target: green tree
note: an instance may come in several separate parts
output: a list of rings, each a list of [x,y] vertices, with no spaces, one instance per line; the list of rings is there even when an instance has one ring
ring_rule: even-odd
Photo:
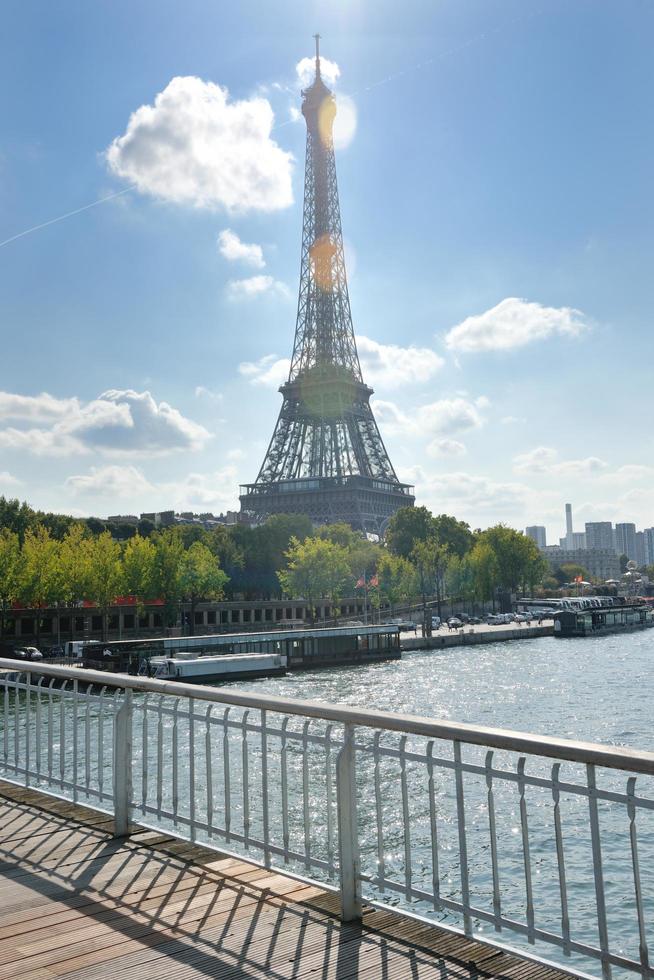
[[[197,603],[200,599],[216,600],[222,598],[227,578],[225,573],[219,566],[216,558],[208,547],[197,540],[182,555],[179,584],[182,599],[190,603],[190,633],[194,634],[194,622]]]
[[[398,604],[407,602],[410,598],[416,594],[416,577],[414,567],[408,560],[384,550],[379,558],[376,572],[379,583],[377,593],[380,599],[388,604],[391,616],[393,613],[393,607]]]
[[[16,533],[22,546],[27,530],[36,528],[37,522],[36,512],[25,502],[21,502],[17,499],[9,499],[0,495],[0,528],[6,528]]]
[[[533,596],[537,586],[541,586],[544,578],[549,573],[549,564],[536,546],[535,542],[531,542],[532,546],[528,551],[523,586],[524,592]]]
[[[232,596],[239,587],[245,565],[245,559],[243,551],[237,541],[233,532],[233,528],[222,525],[218,525],[207,532],[206,543],[217,559],[220,566],[228,576],[228,581],[226,585],[226,594]]]
[[[425,506],[400,508],[389,521],[385,536],[385,540],[388,548],[393,554],[409,559],[417,542],[423,542],[435,536],[436,529],[434,517]]]
[[[35,614],[37,645],[40,643],[41,609],[51,605],[61,598],[63,587],[59,557],[60,545],[44,527],[38,525],[35,530],[27,530],[22,548],[23,564],[19,598],[25,605],[37,609]]]
[[[480,537],[474,545],[469,557],[472,573],[475,596],[482,602],[493,600],[498,582],[498,576],[497,557],[490,543]]]
[[[155,532],[155,527],[154,523],[150,520],[146,518],[143,518],[138,521],[137,528],[137,532],[143,537],[148,537]]]
[[[154,539],[155,549],[155,554],[153,576],[153,591],[156,597],[163,600],[165,620],[168,626],[173,626],[177,618],[178,602],[180,594],[180,580],[184,550],[183,544],[175,529],[168,529],[157,534]]]
[[[91,576],[92,538],[85,525],[78,523],[71,526],[62,541],[59,550],[59,559],[61,575],[62,591],[61,599],[68,605],[79,602],[90,597],[91,587]]]
[[[2,639],[6,626],[7,613],[20,596],[23,573],[23,558],[18,534],[4,526],[0,531],[0,639]]]
[[[468,524],[444,513],[433,518],[434,533],[439,543],[447,548],[450,555],[462,558],[469,552],[473,544],[473,535]]]
[[[120,544],[114,540],[107,530],[95,537],[91,538],[89,546],[89,598],[97,605],[102,615],[102,636],[106,640],[107,630],[107,618],[110,607],[114,605],[116,597],[124,593],[124,581],[121,548]]]
[[[449,558],[446,571],[446,589],[451,601],[456,598],[461,600],[465,603],[473,603],[475,596],[475,586],[474,567],[469,555],[467,554],[462,557],[453,553]]]
[[[495,553],[497,569],[497,582],[500,587],[507,590],[514,591],[524,582],[529,564],[539,553],[535,542],[521,533],[503,524],[499,524],[481,532],[477,539],[487,542]]]
[[[85,522],[88,529],[92,535],[100,535],[106,531],[107,531],[107,523],[99,518],[93,517],[88,517]]]
[[[442,606],[444,590],[444,582],[450,556],[447,547],[442,544],[433,536],[425,540],[416,542],[411,554],[412,562],[416,570],[419,593],[421,598],[423,618],[423,636],[431,635],[431,613],[428,609],[427,603],[428,597],[435,593],[437,602],[438,614],[442,618]]]
[[[286,553],[287,567],[278,572],[279,581],[285,593],[294,598],[304,598],[309,606],[311,618],[315,621],[315,604],[318,599],[328,599],[334,610],[348,585],[351,585],[351,574],[348,552],[344,547],[331,541],[320,538],[308,538],[303,542],[293,537]]]
[[[143,537],[137,534],[126,542],[123,553],[123,580],[126,594],[135,597],[136,603],[137,631],[139,621],[144,613],[146,599],[154,598],[156,548],[151,538]]]

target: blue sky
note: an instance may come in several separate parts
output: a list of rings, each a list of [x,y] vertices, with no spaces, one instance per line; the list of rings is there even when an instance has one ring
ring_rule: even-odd
[[[321,31],[323,52],[341,71],[334,87],[347,122],[336,158],[353,312],[366,379],[373,385],[379,422],[398,474],[417,486],[417,501],[480,525],[546,523],[551,539],[563,531],[563,503],[573,502],[577,524],[601,518],[654,525],[649,409],[652,359],[653,169],[652,35],[654,8],[647,2],[444,0],[440,2],[160,2],[6,1],[0,43],[0,242],[106,196],[126,193],[0,246],[0,490],[44,508],[98,515],[173,507],[220,511],[236,504],[238,482],[254,481],[282,399],[276,389],[292,347],[299,262],[304,144],[297,64],[312,52],[312,33]]]

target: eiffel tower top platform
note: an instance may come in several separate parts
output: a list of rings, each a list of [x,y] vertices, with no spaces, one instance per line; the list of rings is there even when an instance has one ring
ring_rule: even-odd
[[[414,505],[413,487],[398,481],[369,404],[373,390],[364,383],[353,329],[346,275],[332,131],[337,106],[333,95],[321,78],[319,40],[316,34],[315,80],[303,93],[302,109],[307,128],[300,286],[294,344],[288,381],[278,389],[284,398],[279,417],[256,482],[241,487],[241,514],[257,522],[274,513],[305,513],[317,524],[343,521],[360,530],[382,534],[388,519],[400,508]]]

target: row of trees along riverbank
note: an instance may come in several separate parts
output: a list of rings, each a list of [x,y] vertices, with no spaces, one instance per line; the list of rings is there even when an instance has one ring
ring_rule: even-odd
[[[472,603],[490,601],[499,590],[534,589],[548,570],[533,541],[502,524],[474,533],[467,524],[447,515],[433,515],[426,507],[404,508],[392,518],[383,543],[376,543],[342,523],[315,528],[304,515],[276,515],[257,528],[240,525],[205,530],[199,525],[183,525],[160,531],[135,532],[125,540],[116,540],[103,523],[38,513],[22,503],[0,499],[0,631],[13,605],[36,608],[73,605],[83,600],[93,601],[105,619],[117,596],[133,595],[141,608],[148,600],[161,599],[167,625],[176,624],[181,602],[191,604],[191,622],[198,601],[242,597],[247,599],[302,598],[312,607],[325,600],[336,610],[342,598],[364,588],[373,607],[390,607],[421,601],[426,632],[431,630],[431,610],[427,604],[434,597],[440,613],[446,596]]]

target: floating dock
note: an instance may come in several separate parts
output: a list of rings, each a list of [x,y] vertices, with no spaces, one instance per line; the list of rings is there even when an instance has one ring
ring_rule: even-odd
[[[287,670],[299,670],[401,658],[399,626],[394,623],[370,626],[365,625],[310,629],[274,630],[265,632],[229,633],[179,637],[165,637],[136,640],[112,641],[102,644],[84,644],[80,655],[86,665],[93,668],[136,673],[155,660],[179,657],[179,653],[203,659],[211,655],[226,657],[247,654],[268,654],[285,658]]]

